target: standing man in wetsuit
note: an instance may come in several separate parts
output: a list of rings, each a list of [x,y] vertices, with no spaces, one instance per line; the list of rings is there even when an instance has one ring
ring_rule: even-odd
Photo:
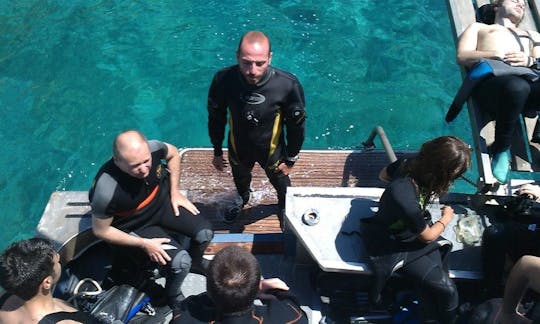
[[[280,223],[282,227],[286,188],[291,184],[289,175],[296,160],[304,140],[305,102],[302,86],[294,75],[271,66],[272,52],[269,38],[261,31],[250,31],[241,38],[236,55],[238,64],[224,68],[215,74],[209,90],[208,101],[208,125],[210,138],[214,148],[214,157],[212,163],[217,170],[223,171],[227,163],[223,156],[222,147],[227,119],[229,120],[228,159],[231,166],[234,180],[238,193],[242,199],[242,205],[226,213],[225,222],[232,222],[240,213],[242,207],[249,201],[252,168],[256,162],[263,168],[272,185],[277,190]]]
[[[144,252],[152,262],[167,266],[166,289],[169,305],[174,309],[183,298],[180,288],[192,265],[205,269],[205,261],[202,257],[205,249],[213,237],[213,233],[210,223],[198,213],[200,212],[178,189],[180,165],[180,159],[177,148],[170,144],[154,140],[149,141],[138,131],[130,130],[119,134],[115,139],[113,146],[113,157],[102,166],[98,172],[89,193],[89,199],[91,203],[93,232],[99,238],[111,244],[131,247],[134,253]],[[191,240],[190,254],[186,252],[178,234],[188,236]]]
[[[483,59],[494,59],[503,61],[511,66],[531,67],[536,63],[536,59],[540,57],[540,34],[534,31],[527,31],[517,28],[523,17],[526,4],[525,0],[499,0],[492,3],[495,14],[495,20],[493,24],[486,24],[478,22],[471,24],[460,36],[457,47],[457,63],[469,68]],[[473,97],[481,109],[489,113],[495,117],[495,140],[490,149],[492,154],[492,170],[494,177],[500,182],[505,184],[508,180],[510,161],[510,150],[511,140],[519,120],[519,116],[522,112],[528,117],[534,117],[540,106],[540,82],[532,83],[517,75],[505,75],[501,76],[495,76],[480,82],[473,91]]]

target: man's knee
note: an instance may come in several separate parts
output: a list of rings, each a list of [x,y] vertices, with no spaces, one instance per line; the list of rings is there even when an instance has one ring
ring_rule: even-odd
[[[280,192],[285,193],[287,188],[287,187],[291,186],[291,181],[289,175],[285,175],[282,173],[276,173],[272,170],[274,169],[268,169],[266,173],[267,177],[278,193]]]
[[[442,301],[447,311],[454,309],[458,306],[459,301],[459,297],[457,288],[455,284],[452,279],[442,273],[442,269],[438,268],[432,270],[432,272],[423,279],[422,286],[423,286],[431,291],[436,298]],[[441,273],[433,273],[439,271]]]
[[[515,77],[517,78],[512,78],[511,81],[505,83],[504,88],[504,90],[507,94],[512,95],[519,96],[526,99],[528,96],[530,92],[530,84],[524,79],[520,77]]]
[[[189,254],[186,250],[181,250],[173,257],[170,264],[172,272],[176,274],[181,273],[188,273],[191,267],[192,260]]]
[[[205,229],[203,229],[198,232],[193,239],[196,242],[199,244],[203,244],[208,243],[212,240],[214,234],[212,230],[207,228]]]
[[[492,225],[484,230],[482,237],[483,246],[482,248],[483,252],[490,249],[494,249],[500,252],[500,248],[504,247],[507,240],[507,230],[504,226]]]
[[[501,230],[498,226],[494,225],[491,225],[484,230],[483,236],[483,240],[489,239],[495,236],[501,235],[502,231]]]

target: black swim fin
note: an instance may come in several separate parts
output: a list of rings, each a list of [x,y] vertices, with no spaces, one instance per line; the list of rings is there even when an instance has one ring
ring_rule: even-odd
[[[458,115],[461,111],[465,102],[471,94],[475,86],[486,77],[492,74],[493,70],[489,64],[486,60],[483,60],[478,63],[473,66],[473,67],[467,75],[454,98],[453,102],[450,106],[445,118],[446,122],[450,122],[454,120]]]

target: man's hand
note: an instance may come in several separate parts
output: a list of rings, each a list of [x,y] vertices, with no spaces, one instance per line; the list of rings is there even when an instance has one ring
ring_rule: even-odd
[[[528,184],[524,184],[526,185],[521,186],[516,192],[517,195],[522,196],[526,196],[530,199],[538,200],[540,197],[540,187],[536,185]]]
[[[286,165],[286,164],[282,162],[278,166],[275,170],[274,172],[277,173],[281,173],[285,175],[289,175],[292,170],[293,167],[292,166],[290,167]]]
[[[175,191],[176,192],[171,192],[171,204],[174,212],[176,216],[180,216],[180,212],[178,206],[182,206],[183,207],[194,215],[198,215],[200,212],[194,204],[187,199],[184,195],[179,192]]]
[[[511,53],[506,53],[504,57],[504,62],[512,66],[524,66],[526,67],[530,65],[528,64],[531,64],[529,56],[528,56],[523,52],[513,52]]]
[[[224,156],[214,156],[212,163],[216,170],[221,171],[223,171],[226,166],[227,168],[227,161],[222,157]]]
[[[142,238],[143,243],[142,247],[149,257],[151,261],[156,262],[162,265],[164,265],[171,260],[170,256],[167,253],[162,247],[162,244],[171,242],[169,238],[151,238],[153,239],[146,238]]]
[[[262,279],[260,282],[260,290],[257,296],[257,298],[262,299],[276,299],[275,295],[269,294],[266,292],[273,289],[277,289],[287,291],[289,290],[289,288],[285,282],[278,278],[270,278],[268,279]]]

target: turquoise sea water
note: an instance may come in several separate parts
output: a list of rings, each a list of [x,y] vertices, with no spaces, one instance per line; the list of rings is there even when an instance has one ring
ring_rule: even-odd
[[[0,5],[0,138],[2,145],[0,159],[0,250],[15,240],[31,236],[52,191],[59,190],[87,190],[98,167],[109,157],[111,141],[116,133],[127,128],[138,128],[150,138],[158,138],[182,147],[210,147],[206,127],[206,94],[212,75],[217,69],[235,62],[234,53],[240,36],[247,30],[258,29],[265,31],[271,38],[274,52],[273,64],[297,75],[304,87],[309,115],[304,149],[347,149],[355,147],[366,138],[374,125],[382,125],[395,148],[417,149],[422,142],[436,136],[454,133],[470,142],[469,125],[464,113],[451,126],[443,123],[444,114],[460,82],[459,71],[455,63],[455,49],[444,1],[425,0],[413,1],[390,0],[380,1],[338,0],[328,1],[270,0],[242,1],[220,0],[201,1],[65,0],[2,0]],[[470,186],[462,183],[456,185],[457,190],[472,190]]]

